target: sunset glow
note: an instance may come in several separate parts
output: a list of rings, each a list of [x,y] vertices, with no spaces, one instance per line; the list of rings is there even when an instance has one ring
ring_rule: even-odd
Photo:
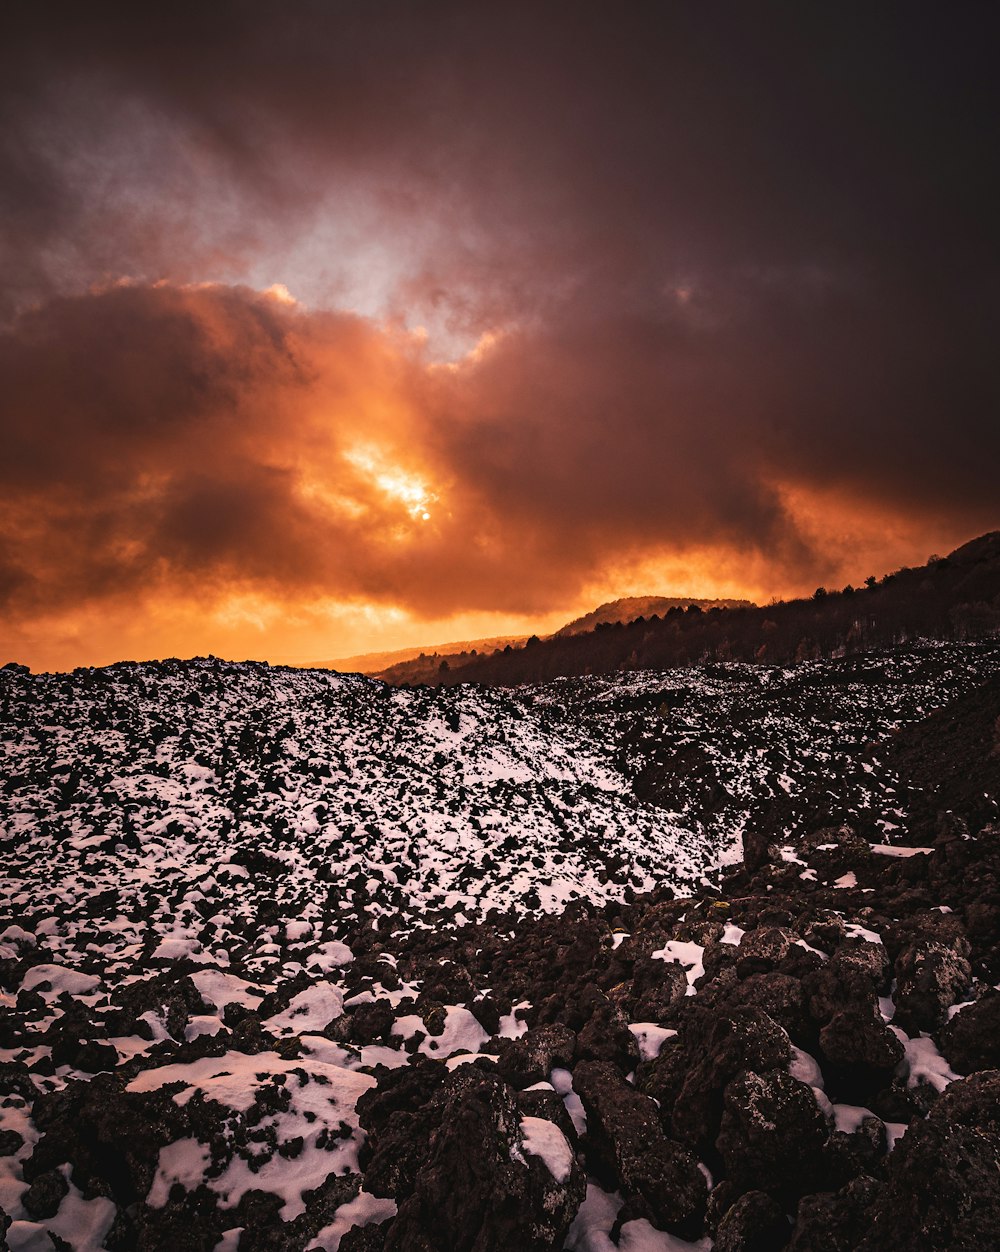
[[[359,447],[344,454],[344,459],[364,474],[376,489],[391,501],[399,501],[411,518],[425,521],[431,519],[428,511],[439,499],[418,476],[391,464],[391,458],[379,453],[377,449]]]
[[[625,19],[599,9],[388,9],[383,23],[350,6],[310,6],[294,24],[275,6],[218,5],[166,16],[152,42],[138,12],[7,14],[0,172],[10,196],[0,268],[0,657],[55,668],[157,654],[215,653],[309,660],[432,642],[551,630],[602,600],[630,594],[788,598],[922,561],[996,525],[995,225],[983,206],[985,125],[977,93],[994,71],[960,27],[913,14],[905,32],[875,13],[734,15],[724,35],[696,10],[639,7]]]

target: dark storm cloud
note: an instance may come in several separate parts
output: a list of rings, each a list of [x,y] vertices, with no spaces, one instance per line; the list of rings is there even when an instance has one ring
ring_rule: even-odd
[[[846,558],[835,537],[816,537],[788,501],[796,494],[863,507],[902,530],[929,516],[957,537],[995,524],[998,443],[995,337],[997,295],[994,16],[991,6],[805,6],[276,4],[221,2],[140,8],[116,4],[8,6],[0,71],[5,311],[30,308],[0,342],[4,551],[0,587],[18,609],[131,587],[250,584],[281,598],[319,591],[441,613],[472,607],[536,612],[571,599],[595,568],[645,552],[709,550],[770,560],[779,586],[837,573]],[[456,371],[434,366],[417,342],[356,318],[298,308],[226,284],[294,256],[315,308],[335,308],[346,277],[365,279],[372,247],[382,249],[384,313],[499,337]],[[437,497],[428,526],[414,526],[412,499],[377,486],[400,467]],[[316,225],[330,219],[358,248],[329,249]],[[363,469],[348,454],[369,439],[386,461]]]
[[[138,167],[147,186],[162,178],[176,200],[143,205],[121,241],[136,274],[185,278],[202,249],[255,250],[279,222],[293,223],[317,199],[358,179],[377,189],[387,221],[404,231],[408,221],[447,216],[409,276],[449,296],[524,307],[566,291],[632,305],[654,301],[670,276],[820,266],[904,288],[942,308],[983,302],[968,282],[996,257],[990,196],[997,190],[990,132],[995,105],[990,6],[731,6],[722,13],[678,5],[372,5],[221,3],[208,6],[36,5],[9,9],[3,87],[14,223],[32,243],[65,239],[67,222],[79,222],[104,272],[108,257],[91,212],[95,181],[58,169],[83,144],[121,179],[145,143],[158,140],[156,159]],[[260,223],[231,221],[223,203],[234,187]],[[190,231],[187,257],[174,230],[156,230],[174,212]]]

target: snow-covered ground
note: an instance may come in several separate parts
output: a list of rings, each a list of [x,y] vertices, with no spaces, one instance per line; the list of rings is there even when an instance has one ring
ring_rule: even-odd
[[[878,839],[905,843],[905,821],[891,775],[878,767],[877,742],[953,698],[1000,665],[1000,647],[947,645],[841,662],[814,662],[790,669],[737,665],[559,681],[540,688],[405,690],[356,676],[206,660],[113,667],[61,676],[0,672],[0,827],[4,924],[25,927],[60,964],[99,963],[115,972],[184,956],[225,969],[233,961],[263,977],[291,955],[322,965],[328,945],[363,918],[387,926],[460,924],[496,909],[514,914],[558,910],[577,897],[600,901],[666,886],[683,893],[740,855],[740,835],[751,813],[776,797],[801,795],[822,779],[837,779],[852,817],[870,815]]]
[[[82,1251],[104,1247],[120,1209],[67,1163],[43,1174],[56,1201],[37,1196],[22,1171],[41,1135],[31,1105],[116,1070],[112,1106],[150,1118],[161,1144],[139,1198],[158,1213],[203,1183],[211,1194],[218,1249],[235,1248],[258,1191],[280,1198],[276,1220],[295,1225],[302,1247],[335,1249],[346,1230],[392,1217],[396,1204],[361,1188],[359,1100],[382,1073],[423,1057],[446,1061],[452,1073],[484,1055],[489,1069],[506,1042],[524,1035],[526,1003],[489,1003],[489,990],[456,979],[454,967],[409,983],[380,945],[490,917],[513,938],[519,915],[557,913],[574,900],[615,901],[657,888],[692,893],[738,853],[741,832],[760,807],[784,802],[789,819],[782,859],[795,865],[796,800],[835,780],[839,803],[895,861],[918,854],[907,842],[905,799],[880,759],[880,742],[1000,670],[1000,646],[946,645],[784,669],[733,665],[571,680],[517,690],[397,690],[361,677],[197,659],[35,677],[9,667],[0,674],[0,956],[11,1024],[0,1039],[0,1065],[16,1076],[0,1117],[0,1205],[15,1219],[7,1241],[22,1252],[49,1246],[48,1231]],[[553,1121],[527,1114],[511,1133],[511,1161],[569,1186],[571,1149]],[[602,1247],[620,1204],[591,1181],[566,1246]],[[955,1077],[930,1041],[900,1033],[910,1073],[940,1089]],[[682,936],[650,949],[652,960],[680,963],[690,997],[703,973],[704,943]],[[650,1061],[677,1031],[644,1018],[627,1023],[641,1060]],[[557,1094],[578,1131],[582,1114],[569,1072],[554,1063],[541,1087]],[[638,1220],[624,1223],[618,1247],[688,1247]],[[824,1114],[846,1130],[869,1111],[842,1103]],[[718,942],[739,948],[744,931],[727,923]]]

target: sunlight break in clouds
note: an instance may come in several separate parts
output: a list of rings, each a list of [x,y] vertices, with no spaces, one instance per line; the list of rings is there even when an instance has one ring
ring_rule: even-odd
[[[403,505],[411,518],[426,522],[432,517],[429,510],[439,498],[418,476],[392,464],[389,456],[370,446],[359,446],[344,453],[344,460],[361,471],[384,496]]]
[[[217,3],[148,8],[110,3],[8,5],[0,18],[0,182],[5,192],[0,257],[0,651],[33,664],[64,664],[165,651],[327,656],[460,637],[541,631],[624,593],[786,597],[918,562],[997,525],[996,237],[991,99],[996,80],[986,8],[943,13],[785,5],[717,17],[699,6],[368,5]]]

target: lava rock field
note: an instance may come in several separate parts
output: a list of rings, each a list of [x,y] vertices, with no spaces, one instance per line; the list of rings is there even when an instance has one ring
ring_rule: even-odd
[[[397,690],[360,677],[198,658],[38,676],[12,665],[0,671],[0,1226],[15,1252],[101,1248],[204,1252],[500,1252],[507,1249],[647,1252],[982,1249],[996,1244],[1000,1213],[1000,644],[924,644],[783,668],[735,664],[562,680],[538,687]]]

